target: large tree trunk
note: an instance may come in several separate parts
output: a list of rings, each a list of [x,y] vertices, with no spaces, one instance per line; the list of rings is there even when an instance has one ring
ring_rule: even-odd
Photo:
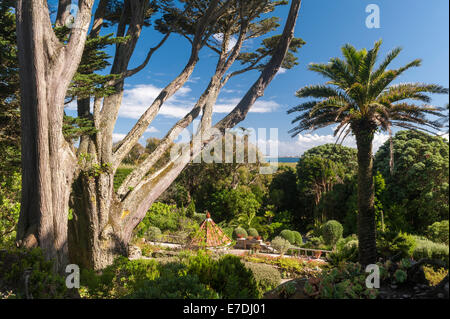
[[[70,260],[83,267],[94,269],[101,269],[111,264],[116,256],[127,254],[128,241],[123,241],[123,235],[121,218],[127,214],[122,215],[121,204],[116,198],[113,189],[113,174],[106,172],[96,176],[89,176],[81,174],[74,183],[71,201],[73,217],[69,222],[69,244]]]
[[[376,235],[374,197],[373,167],[372,144],[374,134],[371,129],[366,130],[360,129],[355,134],[357,143],[358,155],[358,223],[359,254],[359,258],[361,265],[375,264],[377,258],[376,243]]]
[[[58,40],[53,32],[46,1],[42,0],[30,1],[20,0],[16,2],[17,30],[17,40],[19,56],[21,91],[22,159],[22,192],[21,207],[17,235],[18,243],[25,247],[40,246],[43,250],[45,257],[54,261],[55,270],[62,271],[68,261],[67,235],[68,201],[77,161],[72,149],[65,140],[62,132],[64,99],[67,89],[80,61],[83,48],[93,0],[82,2],[76,31],[72,32],[69,43],[65,46]]]

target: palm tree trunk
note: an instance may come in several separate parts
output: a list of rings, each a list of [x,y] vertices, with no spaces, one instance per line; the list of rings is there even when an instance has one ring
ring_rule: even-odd
[[[373,167],[372,144],[374,133],[361,131],[355,134],[356,138],[358,153],[358,229],[359,251],[359,260],[362,266],[375,263],[377,258],[376,243],[375,218],[374,197]]]

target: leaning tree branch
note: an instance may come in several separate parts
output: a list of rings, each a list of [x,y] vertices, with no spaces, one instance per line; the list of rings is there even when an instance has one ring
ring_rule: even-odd
[[[145,216],[148,209],[151,205],[171,184],[189,162],[189,160],[197,157],[208,144],[215,143],[216,136],[201,144],[201,148],[187,152],[182,152],[179,156],[172,159],[160,170],[144,179],[133,191],[133,196],[128,196],[123,203],[123,207],[133,204],[139,203],[136,209],[123,220],[125,231],[131,232]],[[258,97],[262,96],[264,90],[275,76],[281,66],[290,44],[293,38],[295,26],[301,4],[301,0],[293,0],[290,9],[287,21],[279,44],[276,52],[269,63],[265,67],[260,77],[250,89],[244,97],[231,113],[214,126],[222,131],[232,127],[244,119],[249,110]],[[195,135],[194,139],[199,137]]]
[[[232,65],[238,56],[243,44],[248,27],[248,23],[241,23],[241,31],[237,42],[233,48],[229,57],[227,58],[228,45],[224,44],[221,51],[217,65],[215,74],[213,75],[207,88],[201,95],[193,109],[174,125],[160,142],[155,150],[136,168],[130,173],[119,188],[117,194],[123,198],[130,190],[135,188],[141,180],[170,147],[181,131],[190,125],[203,109],[201,128],[210,128],[210,118],[212,113],[212,109],[217,99],[219,93],[223,86],[220,80]]]
[[[198,55],[205,42],[205,34],[208,34],[207,27],[216,21],[210,19],[213,17],[219,2],[219,0],[213,0],[205,13],[199,22],[196,30],[190,57],[188,62],[183,70],[169,85],[164,88],[140,118],[131,130],[119,145],[113,155],[112,164],[113,169],[116,169],[120,164],[125,156],[129,153],[132,148],[138,141],[158,113],[163,103],[172,96],[184,85],[191,75],[198,61]]]

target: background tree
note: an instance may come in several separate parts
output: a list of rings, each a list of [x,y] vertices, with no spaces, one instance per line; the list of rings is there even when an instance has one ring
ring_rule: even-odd
[[[316,100],[303,103],[291,109],[289,113],[298,112],[302,113],[291,122],[299,124],[290,131],[294,136],[304,130],[321,128],[334,124],[338,125],[334,132],[338,139],[344,138],[351,133],[355,136],[358,150],[358,230],[360,261],[363,266],[375,262],[377,256],[375,234],[375,218],[372,145],[375,132],[379,130],[390,132],[393,125],[411,129],[438,129],[442,126],[436,121],[429,119],[426,115],[442,116],[439,108],[427,105],[416,105],[414,101],[429,103],[431,98],[426,93],[442,93],[447,94],[448,90],[438,85],[431,85],[415,83],[391,85],[401,74],[412,67],[417,67],[421,64],[421,60],[415,60],[405,66],[395,70],[387,70],[388,65],[396,58],[402,49],[397,48],[390,52],[384,60],[375,68],[381,41],[377,41],[371,50],[356,50],[352,45],[346,45],[341,49],[345,59],[332,58],[328,64],[310,64],[309,69],[322,75],[330,80],[324,85],[315,85],[302,88],[295,94],[300,98],[315,98]]]
[[[14,1],[2,1],[0,4],[0,245],[12,245],[15,237],[16,225],[20,208],[20,185],[21,181],[20,170],[20,130],[19,97],[19,83],[17,53],[15,26],[15,17],[13,11],[14,5]]]
[[[298,188],[300,193],[302,194],[300,200],[304,205],[310,208],[314,220],[314,224],[317,225],[324,222],[326,218],[324,214],[319,215],[318,206],[322,198],[322,196],[332,190],[335,184],[342,183],[343,169],[336,163],[328,159],[317,156],[305,156],[300,159],[297,165]],[[304,204],[310,202],[308,206]]]
[[[374,169],[380,172],[386,181],[385,205],[391,215],[386,216],[386,220],[393,228],[414,233],[423,233],[431,223],[449,219],[448,187],[449,175],[449,148],[448,141],[441,137],[428,135],[424,133],[413,131],[399,131],[392,140],[394,149],[395,167],[391,175],[389,170],[390,150],[390,143],[386,142],[377,152],[374,163]]]
[[[13,1],[3,1],[0,5],[0,161],[2,164],[0,167],[0,178],[6,178],[12,172],[20,170],[20,126],[16,124],[20,122],[19,106],[20,108],[18,67],[15,26],[15,17],[13,11],[14,4]]]

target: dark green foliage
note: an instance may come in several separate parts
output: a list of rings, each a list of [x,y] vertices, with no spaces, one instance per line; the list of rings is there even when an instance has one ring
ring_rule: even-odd
[[[338,266],[343,263],[348,262],[358,262],[358,242],[357,238],[354,234],[353,236],[349,236],[345,238],[342,238],[337,241],[335,250],[326,256],[328,262],[334,266]]]
[[[392,231],[387,231],[385,232],[379,232],[377,236],[377,246],[378,252],[382,257],[386,258],[390,258],[394,257],[399,259],[404,258],[412,257],[416,244],[415,238],[411,235],[405,233]]]
[[[212,194],[209,206],[214,214],[214,216],[217,216],[217,220],[224,220],[231,221],[233,217],[237,218],[239,215],[244,214],[248,216],[255,215],[261,205],[249,187],[240,186],[235,189],[224,189],[218,192]],[[248,219],[242,223],[248,222]],[[244,224],[246,227],[250,226]]]
[[[0,183],[5,181],[7,176],[14,172],[20,171],[20,106],[18,65],[15,26],[14,1],[2,1],[0,4],[0,164]]]
[[[353,176],[356,172],[358,167],[357,162],[357,150],[354,148],[344,146],[337,144],[333,144],[329,143],[315,147],[314,147],[306,151],[302,156],[302,158],[311,157],[320,157],[329,160],[338,165],[342,168],[345,174],[349,176]]]
[[[194,233],[199,227],[198,223],[193,219],[186,216],[186,209],[178,208],[174,205],[169,205],[159,202],[155,202],[150,208],[146,215],[135,231],[138,237],[146,236],[151,227],[155,227],[163,232],[175,234],[184,238]]]
[[[294,233],[290,230],[284,230],[280,232],[279,236],[283,238],[288,241],[289,241],[290,244],[294,245],[296,242],[296,237]]]
[[[0,294],[8,291],[12,291],[12,298],[32,298],[36,299],[59,298],[67,298],[71,296],[70,292],[66,287],[64,278],[54,273],[53,262],[45,260],[41,250],[37,248],[29,250],[20,249],[0,250]]]
[[[125,179],[133,170],[133,168],[124,167],[122,168],[119,167],[116,171],[116,173],[114,177],[114,190],[117,191],[120,186]]]
[[[80,117],[76,117],[76,118],[69,116],[64,115],[63,130],[64,137],[69,141],[73,142],[81,136],[89,136],[94,135],[97,131],[92,120]]]
[[[232,298],[236,299],[251,298],[258,298],[258,291],[257,284],[251,271],[247,269],[238,257],[229,255],[222,257],[216,261],[214,260],[204,252],[200,251],[197,256],[194,257],[188,261],[188,273],[197,274],[201,282],[208,285],[218,293],[221,298],[228,299]]]
[[[281,38],[281,35],[277,35],[272,37],[264,39],[261,44],[261,47],[256,50],[256,52],[247,53],[243,51],[238,58],[238,59],[242,64],[262,71],[268,62],[270,57],[275,53],[276,49]],[[298,38],[294,38],[291,43],[289,49],[283,62],[281,67],[286,69],[290,69],[297,65],[298,65],[298,58],[294,55],[305,43],[302,39]]]
[[[266,264],[258,263],[254,263],[248,262],[250,263],[245,263],[245,267],[251,270],[255,279],[257,283],[259,292],[261,296],[266,292],[271,290],[275,288],[279,285],[281,281],[281,277],[280,273],[277,269],[272,266]]]
[[[233,239],[242,238],[244,238],[248,237],[248,234],[246,230],[241,227],[236,227],[233,231]]]
[[[330,270],[324,270],[318,278],[312,278],[305,284],[305,293],[312,298],[319,299],[375,299],[378,293],[377,289],[371,289],[367,288],[365,283],[367,276],[362,265],[351,263],[346,263]]]
[[[341,240],[343,233],[343,227],[339,222],[334,220],[330,220],[325,223],[321,228],[322,236],[324,240],[327,245],[335,245],[340,238]]]
[[[269,187],[269,197],[270,203],[274,206],[274,210],[279,213],[283,211],[287,211],[294,212],[298,210],[299,205],[298,200],[297,181],[297,177],[294,169],[290,167],[283,166],[278,169],[276,174],[274,175]]]
[[[297,170],[298,188],[300,195],[300,201],[304,210],[304,215],[303,227],[306,225],[316,224],[324,221],[326,217],[326,212],[323,210],[319,211],[319,205],[323,196],[327,193],[333,190],[334,186],[343,182],[344,175],[343,165],[338,162],[335,162],[329,159],[318,156],[311,156],[307,154],[301,157],[297,165]]]
[[[447,245],[449,245],[449,221],[447,220],[443,220],[443,221],[434,223],[427,228],[427,238],[428,238],[432,241],[439,243],[443,243]]]
[[[427,226],[442,220],[448,220],[449,214],[448,192],[449,178],[449,144],[445,139],[414,131],[399,131],[393,139],[394,161],[394,168],[392,176],[389,169],[390,150],[388,141],[383,145],[376,154],[374,163],[375,169],[381,173],[386,182],[385,201],[384,205],[387,209],[385,220],[389,227],[413,233],[425,233]]]

